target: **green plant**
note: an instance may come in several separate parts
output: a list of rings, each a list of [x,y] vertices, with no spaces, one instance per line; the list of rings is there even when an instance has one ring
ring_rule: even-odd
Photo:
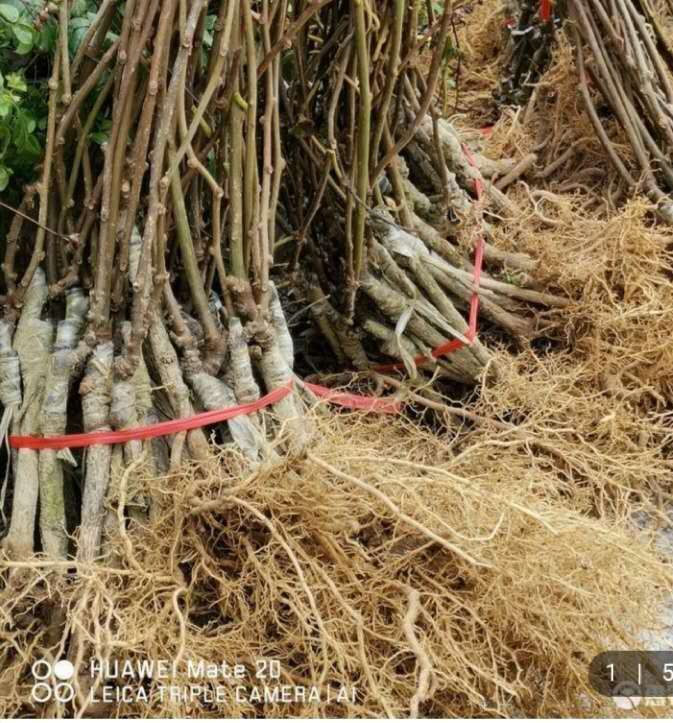
[[[40,157],[42,147],[39,137],[44,121],[41,113],[43,102],[40,92],[29,87],[23,73],[14,71],[4,75],[0,71],[0,192],[7,188],[11,176],[15,174],[22,176],[30,176],[33,167]]]
[[[10,48],[18,55],[26,55],[31,52],[37,43],[38,35],[34,27],[33,18],[29,12],[30,3],[23,4],[3,2],[0,6],[0,48]]]
[[[27,1],[20,3],[7,1],[0,3],[0,191],[6,191],[12,176],[16,175],[27,180],[34,175],[33,167],[41,155],[40,131],[46,114],[45,95],[39,83],[28,83],[25,72],[29,54],[40,49],[42,34],[36,29],[34,19],[37,3]]]
[[[59,30],[56,6],[36,0],[4,0],[0,5],[0,192],[15,191],[17,198],[22,184],[36,180],[36,165],[44,151],[44,134],[48,112],[48,80],[52,55],[58,44]],[[74,56],[96,15],[96,4],[91,0],[74,0],[70,5],[70,16],[68,22],[68,48],[70,57]],[[92,139],[99,143],[105,142],[105,123],[99,123],[92,134]],[[115,36],[111,31],[106,38],[106,42],[113,42]],[[16,182],[9,186],[13,177]]]

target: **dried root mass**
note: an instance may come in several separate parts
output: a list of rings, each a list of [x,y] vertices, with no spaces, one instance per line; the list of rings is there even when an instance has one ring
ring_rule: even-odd
[[[318,686],[323,702],[256,703],[252,679],[219,705],[160,701],[154,681],[149,703],[91,706],[89,715],[306,716],[406,716],[417,710],[423,715],[567,715],[584,701],[598,715],[602,702],[585,689],[585,666],[594,653],[610,644],[628,645],[641,628],[655,625],[658,604],[671,580],[669,568],[658,559],[647,537],[631,528],[623,518],[597,520],[575,509],[573,496],[554,499],[555,473],[511,462],[523,456],[506,452],[507,468],[486,449],[460,454],[442,439],[401,420],[393,424],[357,414],[315,418],[318,432],[307,460],[261,469],[246,478],[242,458],[224,453],[210,468],[190,469],[157,480],[130,470],[119,485],[122,502],[141,489],[152,494],[155,521],[131,532],[118,525],[112,539],[120,559],[78,565],[76,575],[66,578],[48,565],[18,568],[27,580],[22,594],[0,600],[14,631],[0,649],[3,715],[29,713],[22,691],[26,673],[23,656],[59,655],[70,635],[76,640],[71,659],[97,655],[113,659],[166,659],[183,661],[175,685],[190,684],[184,671],[187,660],[237,661],[249,667],[263,657],[280,661],[283,686]],[[36,624],[53,604],[67,610],[66,628],[55,642]],[[355,698],[345,702],[327,701],[327,689],[342,686],[356,688]],[[81,675],[77,690],[85,697],[87,676]],[[90,639],[75,633],[90,629]],[[81,699],[74,710],[86,710]]]

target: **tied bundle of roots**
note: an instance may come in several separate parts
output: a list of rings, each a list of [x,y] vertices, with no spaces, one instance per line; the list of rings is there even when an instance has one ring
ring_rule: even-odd
[[[458,382],[475,383],[492,358],[480,342],[469,343],[466,315],[474,290],[472,259],[476,237],[487,236],[480,296],[484,320],[502,336],[521,337],[534,333],[529,304],[557,307],[565,300],[527,288],[533,261],[524,255],[499,251],[488,242],[493,215],[509,207],[506,196],[489,180],[497,164],[468,152],[454,128],[437,118],[432,101],[444,61],[451,21],[450,4],[426,26],[420,22],[418,4],[322,1],[312,3],[154,0],[123,6],[104,0],[77,46],[69,43],[70,1],[47,7],[38,22],[51,23],[59,41],[52,55],[39,58],[38,68],[50,80],[45,152],[36,183],[27,186],[6,238],[0,330],[0,398],[4,406],[3,431],[24,436],[122,430],[248,402],[293,383],[294,350],[280,299],[304,306],[337,362],[360,369],[392,356],[415,374],[417,361],[450,338],[467,342],[433,371]],[[24,449],[12,452],[10,482],[2,489],[9,520],[3,546],[9,556],[20,560],[39,550],[51,557],[95,559],[106,539],[104,502],[114,468],[142,460],[156,474],[186,458],[205,459],[209,452],[204,432],[179,432],[165,442],[95,444],[84,452]],[[253,466],[281,453],[303,453],[309,433],[296,383],[294,392],[274,405],[273,413],[233,419],[217,435],[235,444]],[[141,523],[153,514],[151,498],[141,495],[129,501],[128,515]],[[91,132],[104,118],[110,127],[105,143],[91,143]],[[428,74],[421,73],[418,57],[432,54]],[[268,444],[268,425],[281,434],[277,444]],[[483,204],[474,194],[481,184],[485,190]],[[69,533],[81,528],[74,548]]]
[[[673,185],[673,169],[670,162],[670,152],[673,145],[673,119],[670,108],[673,98],[673,55],[657,16],[649,2],[638,0],[623,0],[616,7],[606,2],[586,3],[576,0],[569,0],[568,5],[570,33],[576,48],[576,57],[580,88],[586,109],[595,131],[627,189],[640,188],[657,207],[658,215],[669,224],[673,221],[673,209],[669,195]],[[618,121],[635,158],[634,166],[630,169],[623,163],[603,127],[589,88],[590,82],[598,91]]]
[[[111,536],[115,553],[95,564],[79,562],[76,575],[65,579],[47,563],[23,563],[28,583],[19,595],[2,594],[5,636],[0,646],[3,715],[191,716],[475,716],[551,716],[604,711],[604,703],[587,688],[587,664],[597,651],[632,645],[639,630],[655,626],[659,602],[671,583],[670,571],[646,538],[617,514],[595,519],[579,512],[578,500],[550,465],[530,464],[501,445],[497,454],[454,433],[450,442],[398,418],[396,422],[358,415],[318,416],[314,444],[307,458],[257,470],[246,477],[241,457],[227,450],[212,467],[191,467],[158,480],[131,468],[118,481],[123,499],[143,492],[153,495],[155,518],[143,529],[127,530],[120,513]],[[28,660],[61,658],[66,651],[76,667],[74,702],[31,707],[24,692],[31,683]],[[161,693],[162,686],[189,686],[188,664],[206,660],[241,664],[250,672],[238,681],[210,680],[205,686],[225,686],[218,701]],[[170,660],[176,665],[168,679],[128,680],[90,666],[90,657],[111,661]],[[54,636],[38,622],[55,604],[67,611],[65,628]],[[255,660],[278,660],[279,679],[255,679]],[[131,686],[126,700],[104,700],[104,689]],[[335,693],[343,687],[350,692],[339,702]]]
[[[417,363],[450,338],[464,341],[466,346],[435,363],[433,371],[451,380],[473,384],[490,362],[490,355],[480,342],[467,343],[467,313],[474,290],[473,254],[478,237],[484,236],[486,267],[480,290],[482,320],[505,338],[532,336],[535,325],[526,304],[555,307],[564,301],[528,287],[534,260],[523,255],[501,253],[490,244],[490,223],[510,208],[506,196],[489,180],[500,166],[470,152],[453,126],[437,114],[434,99],[446,71],[452,16],[450,4],[429,20],[421,18],[420,7],[399,1],[364,6],[333,3],[320,10],[310,35],[293,56],[289,71],[305,80],[288,87],[287,104],[289,119],[286,182],[282,188],[279,222],[287,231],[279,257],[287,260],[294,293],[307,305],[323,346],[327,341],[332,368],[342,366],[363,370],[387,355],[414,376]],[[483,200],[474,190],[483,185]]]
[[[279,189],[283,169],[279,99],[281,49],[297,26],[280,6],[176,1],[119,4],[105,0],[75,50],[69,43],[69,1],[47,9],[38,20],[52,24],[59,40],[52,58],[37,58],[38,67],[49,74],[49,102],[45,150],[38,183],[26,187],[21,207],[14,213],[5,247],[0,345],[0,396],[4,406],[3,430],[14,434],[54,436],[69,432],[123,430],[258,400],[264,393],[292,384],[293,349],[275,285],[271,278]],[[185,458],[206,459],[211,452],[203,430],[173,434],[168,443],[130,441],[123,445],[92,444],[83,455],[64,450],[22,448],[12,452],[9,481],[2,493],[10,517],[2,547],[11,558],[22,559],[39,550],[56,559],[94,560],[107,540],[105,498],[112,496],[111,469],[141,460],[156,475]],[[299,396],[291,394],[274,405],[273,415],[232,419],[223,433],[254,465],[276,454],[267,440],[267,421],[278,426],[284,451],[300,452],[307,440]],[[141,493],[128,504],[128,515],[141,523],[151,515],[151,500]],[[105,118],[109,123],[108,139],[99,147],[91,141],[91,130]],[[68,535],[80,527],[75,547]]]
[[[527,105],[526,117],[532,114],[540,96],[558,91],[552,74],[536,83],[541,71],[547,67],[556,39],[563,45],[562,34],[554,34],[556,26],[562,27],[574,48],[574,77],[592,136],[601,144],[618,178],[617,196],[640,190],[655,204],[659,217],[667,223],[673,221],[670,194],[673,184],[673,168],[670,162],[670,153],[673,142],[673,53],[669,31],[671,11],[670,4],[654,3],[643,0],[625,0],[615,3],[605,1],[566,0],[555,4],[547,19],[542,18],[544,2],[523,2],[515,8],[516,25],[507,55],[508,74],[503,83],[502,95],[515,104]],[[588,138],[579,138],[559,150],[559,166],[577,151],[577,145],[586,145]],[[610,117],[619,125],[618,132],[611,129]],[[510,4],[506,4],[505,13],[511,12]]]

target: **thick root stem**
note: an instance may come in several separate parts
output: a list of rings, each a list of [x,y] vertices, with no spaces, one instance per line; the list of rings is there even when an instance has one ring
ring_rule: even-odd
[[[233,391],[226,383],[204,372],[200,371],[189,375],[189,381],[204,408],[208,410],[215,410],[235,406],[237,401]],[[266,441],[252,420],[245,416],[241,416],[232,419],[227,422],[233,441],[251,463],[256,464],[264,454],[263,450],[266,445]]]
[[[78,370],[82,354],[76,351],[88,306],[88,302],[81,289],[73,288],[68,292],[65,319],[59,323],[54,348],[47,374],[46,389],[41,412],[42,433],[50,436],[65,434],[66,428],[68,399],[73,379]],[[40,534],[44,551],[51,557],[65,560],[68,550],[65,508],[63,463],[73,464],[74,460],[69,450],[59,451],[47,449],[39,451],[40,517]]]
[[[89,447],[86,453],[86,470],[82,503],[82,512],[77,554],[78,560],[89,562],[95,560],[99,553],[105,512],[105,501],[110,481],[112,446],[96,444]],[[88,364],[85,376],[80,387],[85,432],[110,431],[110,416],[113,350],[111,341],[97,345]]]
[[[261,348],[261,355],[257,362],[258,366],[266,387],[270,391],[284,386],[293,381],[294,375],[287,363],[278,344],[274,330],[268,324],[264,324],[255,329],[255,337]],[[281,424],[281,437],[286,440],[285,445],[288,453],[292,455],[301,455],[306,451],[310,437],[310,431],[307,420],[304,414],[301,401],[297,393],[294,392],[275,404],[273,408]]]
[[[23,404],[18,413],[14,426],[15,433],[28,435],[40,432],[40,413],[53,337],[53,325],[39,318],[47,298],[47,288],[45,275],[41,269],[37,269],[26,294],[23,309],[14,339],[14,347],[19,357],[24,384]],[[12,508],[9,532],[3,544],[9,555],[16,558],[25,558],[33,553],[39,485],[38,454],[35,450],[20,449],[17,456]]]
[[[149,340],[157,372],[161,382],[167,394],[176,418],[185,418],[193,415],[194,411],[190,399],[189,390],[184,381],[177,355],[163,322],[156,314],[149,328]],[[186,433],[186,440],[189,453],[195,460],[204,461],[210,457],[209,446],[205,435],[202,430],[197,429]],[[180,449],[184,439],[184,432],[174,438],[170,464],[178,463],[181,456]]]

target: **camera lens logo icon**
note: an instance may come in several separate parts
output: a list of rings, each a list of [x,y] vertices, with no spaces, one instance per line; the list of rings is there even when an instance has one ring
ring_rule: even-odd
[[[641,701],[641,696],[638,695],[640,688],[635,682],[625,681],[614,687],[612,693],[613,701],[616,706],[623,710],[632,710],[638,707]]]
[[[75,695],[74,687],[69,681],[74,677],[75,671],[73,664],[67,660],[60,660],[55,663],[42,659],[35,662],[32,666],[32,673],[35,681],[31,691],[32,699],[38,703],[46,703],[52,700],[62,703],[66,703],[72,701]]]

